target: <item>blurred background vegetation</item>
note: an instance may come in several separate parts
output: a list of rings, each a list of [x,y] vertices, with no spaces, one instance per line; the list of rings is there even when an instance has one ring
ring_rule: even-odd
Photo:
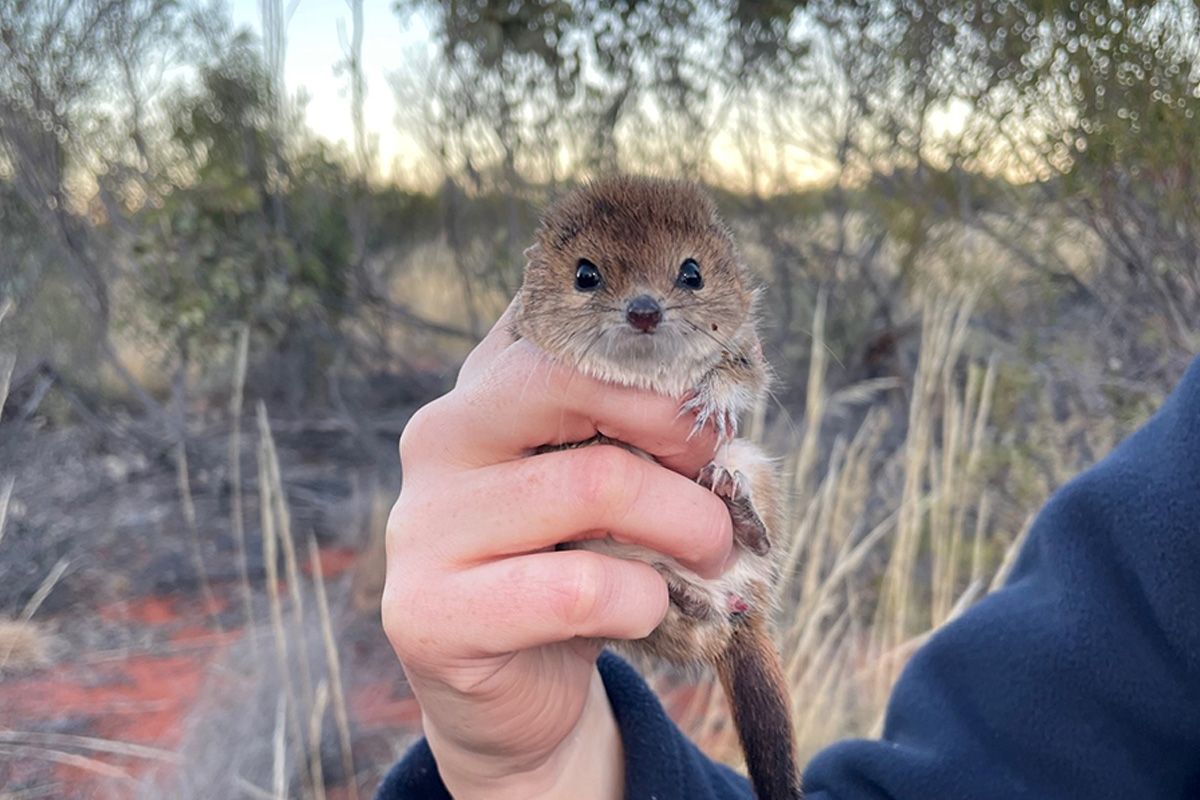
[[[290,18],[319,0],[259,0],[254,30],[235,24],[232,9],[206,0],[0,0],[0,586],[0,669],[19,683],[100,650],[142,655],[166,652],[128,608],[97,629],[94,608],[137,595],[201,597],[206,627],[246,633],[212,657],[247,685],[206,690],[174,733],[139,737],[162,751],[95,749],[139,734],[95,736],[94,720],[81,710],[66,727],[49,702],[21,739],[0,732],[0,784],[25,797],[56,796],[67,776],[19,771],[30,756],[105,782],[96,796],[211,796],[213,775],[235,782],[222,796],[324,796],[323,784],[367,792],[406,741],[391,727],[372,744],[337,685],[399,672],[359,623],[378,605],[381,522],[399,484],[395,440],[411,410],[448,388],[456,365],[516,291],[539,210],[562,189],[614,171],[694,178],[710,187],[764,287],[762,338],[778,384],[750,427],[787,459],[794,527],[782,595],[782,634],[806,753],[839,736],[876,733],[888,688],[914,644],[1001,580],[1031,515],[1051,491],[1101,456],[1156,409],[1200,345],[1200,5],[1184,0],[846,1],[594,0],[330,2],[346,138],[319,136],[309,98],[286,85]],[[712,753],[735,758],[719,702],[704,685],[671,708]],[[363,33],[384,28],[411,43],[385,83],[372,80]],[[297,573],[292,531],[319,553],[369,553],[340,577]],[[381,152],[372,112],[387,95],[401,155]],[[211,731],[242,725],[238,770]],[[321,733],[328,702],[342,707],[328,747]],[[294,594],[276,596],[279,563]],[[282,637],[287,660],[265,667]],[[335,667],[337,649],[362,663]]]

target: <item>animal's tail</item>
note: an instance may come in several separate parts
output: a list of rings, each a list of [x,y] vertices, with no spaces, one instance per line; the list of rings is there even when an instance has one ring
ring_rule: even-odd
[[[717,663],[716,668],[730,705],[753,789],[759,800],[801,800],[803,796],[800,783],[790,704],[779,656],[763,619],[756,613],[740,621],[726,650]]]

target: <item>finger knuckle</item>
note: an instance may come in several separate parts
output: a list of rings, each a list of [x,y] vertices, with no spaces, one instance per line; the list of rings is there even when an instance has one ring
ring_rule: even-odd
[[[586,551],[570,551],[570,567],[565,571],[559,601],[559,611],[565,623],[572,629],[577,629],[585,626],[591,622],[602,606],[608,583],[607,569],[602,557]]]
[[[409,419],[401,434],[399,448],[401,464],[406,469],[410,469],[415,461],[428,452],[444,402],[444,398],[439,398],[418,409]]]
[[[420,543],[428,539],[426,532],[430,527],[426,518],[428,514],[422,511],[419,499],[420,488],[406,485],[389,513],[384,533],[384,558],[388,566],[398,563],[419,549]]]
[[[573,482],[577,489],[577,497],[588,512],[600,516],[620,515],[633,501],[631,494],[636,482],[628,454],[616,446],[601,445],[592,447],[577,459]]]
[[[417,629],[418,616],[411,613],[410,592],[404,577],[396,570],[390,570],[386,577],[381,603],[382,626],[387,637],[398,657],[403,661],[411,659],[420,649],[417,643],[420,635]]]

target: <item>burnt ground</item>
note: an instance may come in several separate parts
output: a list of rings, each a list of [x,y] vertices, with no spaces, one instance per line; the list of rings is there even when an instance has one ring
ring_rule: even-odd
[[[122,745],[143,745],[181,753],[183,764],[199,764],[203,759],[187,751],[202,744],[194,733],[216,706],[238,704],[213,686],[232,670],[245,669],[248,631],[232,525],[228,422],[189,432],[188,455],[197,524],[194,538],[183,516],[173,453],[83,427],[50,432],[14,422],[0,427],[0,478],[16,480],[0,547],[0,620],[16,618],[58,564],[66,567],[32,618],[41,657],[11,659],[0,674],[0,790],[24,797],[149,797],[143,778],[180,768],[161,755],[129,750]],[[297,545],[305,564],[309,534],[318,542],[333,615],[355,743],[357,782],[365,797],[415,728],[417,714],[378,622],[379,557],[363,559],[399,486],[396,443],[406,412],[350,427],[326,420],[274,422],[273,427]],[[259,519],[256,428],[249,414],[242,425],[242,462],[247,561],[258,640],[267,642],[266,576]],[[84,742],[63,736],[95,737],[105,742]]]

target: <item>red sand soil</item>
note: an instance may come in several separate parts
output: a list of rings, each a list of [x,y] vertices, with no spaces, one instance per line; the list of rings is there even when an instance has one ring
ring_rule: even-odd
[[[105,739],[115,743],[144,745],[169,751],[179,744],[183,720],[199,695],[211,664],[239,632],[215,632],[205,623],[200,604],[181,595],[131,599],[95,609],[98,622],[152,629],[162,634],[160,652],[73,652],[70,659],[42,670],[4,675],[0,683],[0,716],[6,728],[16,731],[43,731]],[[85,748],[61,750],[50,746],[31,756],[18,774],[5,774],[6,763],[0,760],[0,786],[58,784],[63,797],[84,796],[88,787],[99,779],[127,775],[133,778],[158,763],[148,759],[97,752]],[[56,752],[84,756],[63,761],[54,761]]]
[[[350,571],[358,561],[359,553],[356,549],[348,547],[327,547],[319,550],[319,559],[324,579],[329,580],[340,576]],[[312,577],[312,565],[306,558],[300,566],[302,573]]]
[[[180,743],[186,718],[193,709],[215,665],[242,631],[216,629],[200,598],[183,595],[162,595],[130,599],[94,608],[96,624],[136,629],[140,639],[155,643],[146,649],[72,651],[66,659],[47,668],[0,674],[0,730],[50,733],[95,737],[116,743],[142,745],[172,752]],[[33,749],[0,757],[0,790],[57,785],[57,797],[84,797],[100,782],[133,790],[136,778],[162,763],[155,760],[40,743]],[[411,731],[419,722],[419,711],[411,698],[395,697],[395,681],[347,687],[351,714],[358,729]],[[353,559],[341,548],[321,555],[326,578],[342,574],[353,566]],[[331,800],[345,796],[332,788],[327,794]],[[226,599],[217,594],[218,612],[226,606]],[[123,797],[120,787],[102,796]],[[125,774],[131,779],[113,781]],[[0,739],[0,751],[8,745]]]
[[[142,745],[172,752],[180,743],[185,721],[226,650],[242,635],[240,630],[217,630],[200,597],[177,594],[134,598],[93,608],[95,624],[137,630],[140,640],[155,642],[145,649],[72,651],[66,659],[44,669],[0,674],[0,731],[42,732],[95,737],[116,743]],[[120,798],[131,795],[137,778],[162,764],[157,760],[98,752],[84,748],[54,750],[68,755],[65,763],[53,761],[48,744],[26,759],[14,759],[1,751],[8,745],[0,738],[0,790],[57,785],[59,798],[87,797],[98,782],[114,787],[98,796]],[[361,734],[393,741],[420,728],[420,710],[411,696],[398,695],[396,680],[376,679],[345,687],[353,727]],[[689,684],[664,687],[664,704],[671,716],[685,724],[707,705],[707,692]],[[355,555],[343,547],[321,552],[322,569],[327,580],[354,568]],[[328,800],[344,800],[344,790],[328,789]],[[217,612],[225,609],[229,598],[216,594]]]

